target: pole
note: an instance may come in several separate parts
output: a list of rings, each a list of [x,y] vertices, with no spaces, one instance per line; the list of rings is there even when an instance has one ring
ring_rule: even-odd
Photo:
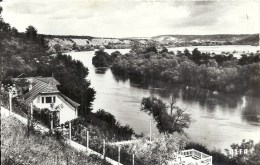
[[[120,145],[118,148],[118,165],[120,165]]]
[[[31,118],[30,118],[32,121],[33,117],[33,103],[31,103],[30,106],[31,107],[30,112]]]
[[[89,131],[87,131],[87,151],[89,148]]]
[[[9,115],[11,115],[12,109],[12,90],[10,88],[9,93]]]
[[[67,165],[69,165],[69,157],[67,157]]]
[[[105,139],[103,139],[103,157],[105,160]]]
[[[30,115],[28,115],[27,124],[27,134],[29,139],[30,133],[30,128],[31,124],[30,119]]]
[[[71,122],[69,122],[69,141],[71,144]]]
[[[51,134],[53,130],[53,114],[51,112]]]
[[[132,164],[134,165],[134,155],[133,153],[132,160],[133,161]]]
[[[151,125],[152,125],[150,121],[150,143],[152,139],[152,134]]]
[[[59,165],[59,156],[57,154],[57,165]]]

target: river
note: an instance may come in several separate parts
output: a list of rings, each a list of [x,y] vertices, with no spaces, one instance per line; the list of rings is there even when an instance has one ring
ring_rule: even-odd
[[[113,114],[120,123],[129,125],[134,129],[136,133],[140,133],[149,134],[149,123],[152,122],[152,135],[154,136],[158,135],[158,131],[152,118],[152,117],[145,113],[140,111],[140,104],[143,97],[147,97],[153,95],[160,98],[169,103],[172,94],[177,100],[177,105],[188,110],[186,111],[191,114],[192,122],[189,128],[185,130],[191,140],[192,141],[204,144],[211,149],[219,149],[222,151],[233,143],[239,143],[244,139],[251,139],[255,142],[260,141],[260,98],[240,95],[215,95],[206,91],[201,91],[196,89],[178,86],[165,86],[164,83],[155,81],[148,84],[142,84],[118,77],[112,74],[111,70],[108,68],[97,69],[92,64],[92,58],[94,55],[94,51],[88,51],[84,52],[73,52],[69,53],[74,59],[82,61],[85,66],[89,68],[89,74],[87,78],[91,81],[91,85],[97,92],[93,106],[94,112],[99,109],[103,109]],[[130,50],[118,50],[122,53],[128,52]],[[116,51],[114,50],[105,50],[109,53]]]

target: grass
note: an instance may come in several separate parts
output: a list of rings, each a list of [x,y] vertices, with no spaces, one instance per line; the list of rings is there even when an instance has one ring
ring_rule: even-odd
[[[85,153],[79,152],[73,149],[60,140],[56,139],[52,136],[33,133],[28,137],[27,132],[27,127],[14,118],[1,116],[1,165],[23,165],[27,164],[34,165],[53,165],[51,164],[59,165],[83,165],[109,164],[104,162],[99,158],[93,155],[87,156]]]

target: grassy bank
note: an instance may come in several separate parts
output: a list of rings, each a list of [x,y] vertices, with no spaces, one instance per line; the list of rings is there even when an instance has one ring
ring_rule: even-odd
[[[104,162],[100,159],[93,155],[88,156],[84,153],[78,152],[71,148],[61,141],[58,140],[53,137],[46,135],[35,134],[31,134],[28,139],[27,132],[27,128],[14,118],[1,116],[1,164],[6,165],[12,165],[29,164],[33,165],[60,164],[68,165],[67,164],[73,165],[75,164],[80,165],[86,164],[90,165],[99,164],[109,164]]]

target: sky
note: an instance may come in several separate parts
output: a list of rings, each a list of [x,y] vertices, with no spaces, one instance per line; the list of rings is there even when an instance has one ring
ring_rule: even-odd
[[[98,37],[150,37],[158,35],[173,34],[246,34],[259,33],[260,29],[260,1],[255,0],[243,1],[193,1],[147,0],[143,1],[139,0],[49,0],[4,0],[0,4],[3,8],[2,16],[4,20],[22,32],[30,25],[34,26],[40,34],[73,35],[86,35]]]

